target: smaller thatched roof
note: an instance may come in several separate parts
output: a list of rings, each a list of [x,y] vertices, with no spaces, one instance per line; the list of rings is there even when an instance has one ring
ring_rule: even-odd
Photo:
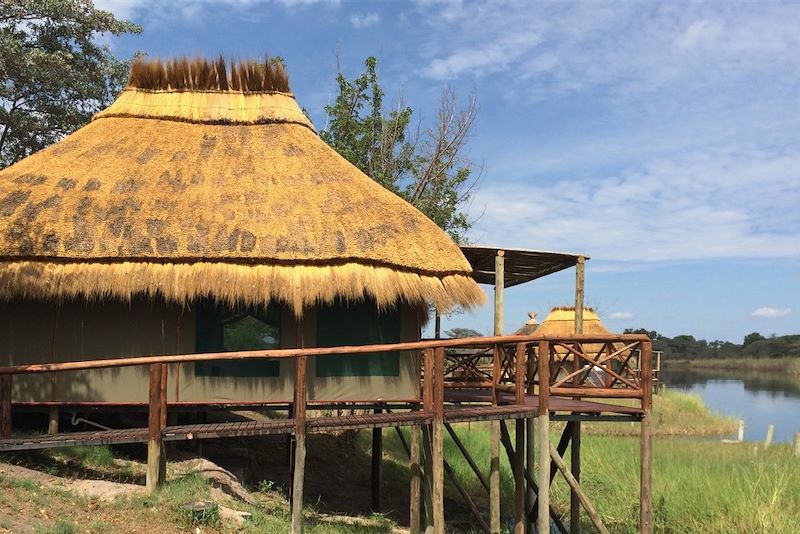
[[[552,335],[557,336],[575,334],[575,309],[572,307],[554,307],[536,331],[537,334]],[[602,323],[598,315],[590,308],[584,308],[583,321],[583,334],[612,334]]]

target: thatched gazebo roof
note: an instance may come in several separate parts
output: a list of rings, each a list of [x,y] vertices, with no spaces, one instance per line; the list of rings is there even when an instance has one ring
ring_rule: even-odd
[[[324,143],[294,99],[282,66],[271,63],[244,62],[226,67],[225,61],[135,61],[128,86],[111,106],[97,114],[91,122],[58,143],[0,171],[0,298],[118,297],[127,299],[138,293],[183,302],[205,295],[227,302],[264,303],[275,299],[289,304],[298,315],[305,307],[339,298],[350,300],[373,298],[382,307],[401,300],[414,304],[429,303],[443,310],[455,305],[474,306],[486,298],[473,279],[470,264],[446,234],[414,207],[370,179]]]
[[[567,336],[575,333],[575,311],[574,307],[554,307],[549,313],[542,323],[538,327],[534,333],[555,336]],[[594,334],[605,335],[612,334],[602,323],[599,317],[592,308],[584,308],[583,315],[583,333],[590,335]]]

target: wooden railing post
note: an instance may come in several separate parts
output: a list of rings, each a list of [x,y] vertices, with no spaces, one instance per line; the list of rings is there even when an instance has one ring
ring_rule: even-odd
[[[8,374],[0,375],[0,438],[6,438],[11,436],[12,430],[12,401],[13,375]]]
[[[432,459],[433,512],[434,534],[444,534],[445,530],[444,505],[444,458],[443,454],[444,410],[444,347],[436,347],[434,351],[434,375],[433,379],[434,387],[434,414],[432,432],[433,436]]]
[[[490,496],[490,529],[492,534],[499,534],[501,525],[500,520],[500,438],[501,431],[499,421],[494,420],[489,422],[491,426],[490,440],[490,470],[489,474]],[[498,385],[500,380],[501,370],[502,347],[494,344],[493,351],[492,390],[492,397],[493,405],[497,406],[499,403],[499,396]]]
[[[549,424],[549,397],[550,375],[549,365],[550,351],[549,340],[539,341],[538,352],[539,400],[538,418],[539,422],[539,461],[538,508],[538,532],[543,533],[550,532],[549,499],[550,475],[550,447]]]
[[[642,342],[641,349],[641,371],[642,405],[643,414],[641,423],[640,484],[640,533],[647,534],[652,533],[652,496],[651,492],[652,486],[652,423],[651,419],[652,407],[652,346],[651,341]]]
[[[434,528],[433,470],[433,451],[432,424],[426,424],[422,429],[424,460],[423,478],[422,483],[424,507],[424,533],[431,534]],[[427,347],[424,351],[423,403],[423,412],[427,415],[433,417],[434,411],[434,378],[435,374],[434,349]]]
[[[162,371],[165,364],[155,363],[150,365],[149,396],[148,428],[149,432],[146,480],[146,489],[151,492],[156,490],[164,481],[165,468],[162,446],[162,388]]]
[[[525,506],[526,484],[524,473],[525,467],[525,418],[516,419],[514,467],[513,465],[515,484],[515,523],[514,530],[515,534],[525,534],[525,523],[526,514]],[[515,354],[515,401],[517,405],[524,405],[525,399],[526,343],[517,343]]]
[[[303,519],[304,479],[306,452],[306,442],[305,438],[306,430],[307,386],[306,382],[307,364],[307,356],[301,356],[296,359],[294,394],[295,445],[293,486],[291,507],[292,523],[292,534],[299,534],[303,533]]]
[[[420,461],[420,426],[415,424],[410,427],[410,449],[409,453],[410,459],[410,499],[409,514],[410,534],[419,534],[421,513],[420,507],[421,501],[422,471]]]

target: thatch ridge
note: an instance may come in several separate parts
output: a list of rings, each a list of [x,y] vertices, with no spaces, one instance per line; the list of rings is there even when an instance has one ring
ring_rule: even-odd
[[[251,59],[227,62],[221,54],[217,59],[209,60],[200,57],[191,59],[184,57],[163,61],[157,58],[138,57],[133,61],[127,87],[156,91],[221,91],[248,92],[291,92],[287,74],[281,61],[265,56],[264,62]]]

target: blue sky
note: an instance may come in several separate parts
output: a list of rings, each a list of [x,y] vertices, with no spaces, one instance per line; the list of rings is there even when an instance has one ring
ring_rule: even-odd
[[[266,52],[286,58],[294,93],[320,129],[324,127],[324,108],[335,96],[336,60],[349,78],[361,73],[364,58],[375,54],[389,102],[404,98],[424,127],[432,122],[445,84],[465,100],[475,90],[481,110],[467,152],[485,171],[469,209],[476,221],[470,235],[472,242],[502,246],[586,253],[593,258],[587,263],[587,299],[613,331],[642,326],[671,336],[681,334],[740,342],[746,333],[800,333],[800,32],[800,4],[769,2],[440,2],[359,2],[312,0],[96,0],[96,5],[144,25],[143,35],[109,39],[115,54],[126,57],[139,50],[158,57],[187,54],[259,57]],[[506,331],[524,323],[528,310],[543,316],[550,307],[572,303],[574,270],[507,290]],[[446,318],[445,326],[467,326],[489,334],[491,309]]]

